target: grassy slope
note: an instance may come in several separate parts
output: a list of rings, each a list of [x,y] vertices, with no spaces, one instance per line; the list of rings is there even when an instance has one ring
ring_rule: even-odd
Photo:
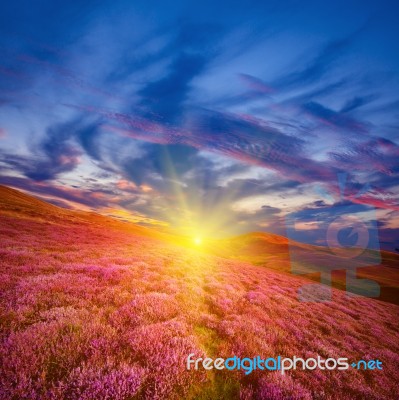
[[[325,255],[329,256],[328,250],[324,248],[293,242],[289,244],[286,238],[276,235],[260,232],[248,234],[222,241],[211,250],[214,254],[226,257],[247,262],[273,270],[286,273],[291,274],[290,250],[296,252],[301,252],[308,261],[309,267],[318,270],[319,265],[329,265]],[[380,294],[379,299],[385,301],[399,304],[399,254],[395,254],[387,251],[381,251],[381,260],[380,264],[366,267],[359,263],[357,267],[357,278],[364,278],[376,281],[380,286]],[[332,285],[337,288],[345,290],[346,284],[345,276],[346,260],[342,259],[337,259],[336,264],[336,270],[333,271],[332,278]],[[320,281],[320,274],[313,272],[306,275],[311,280]],[[353,265],[353,261],[349,260],[349,263]]]
[[[308,304],[297,301],[297,289],[307,282],[304,278],[281,274],[271,270],[182,248],[154,238],[146,231],[121,229],[119,223],[95,217],[95,222],[80,214],[35,202],[31,198],[8,191],[7,199],[0,195],[0,293],[0,398],[31,399],[154,398],[244,399],[319,398],[342,399],[365,398],[369,399],[398,398],[399,390],[395,378],[399,361],[398,306],[367,298],[348,298],[343,291],[335,290],[333,302]],[[271,372],[255,372],[247,376],[239,372],[221,371],[186,371],[184,362],[189,353],[213,356],[291,356],[312,357],[318,354],[324,357],[378,358],[384,362],[384,371],[293,371],[284,376]]]

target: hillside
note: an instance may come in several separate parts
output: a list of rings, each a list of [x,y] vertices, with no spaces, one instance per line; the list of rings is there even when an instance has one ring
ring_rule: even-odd
[[[155,237],[165,239],[168,235],[132,223],[128,223],[93,212],[71,210],[56,206],[30,195],[4,185],[0,185],[0,215],[8,216],[55,224],[60,224],[65,225],[76,224],[91,225],[116,230],[129,232],[145,236]]]
[[[327,263],[323,257],[324,249],[320,252],[320,248],[296,242],[289,242],[287,238],[273,234],[261,232],[254,232],[227,239],[209,241],[207,246],[203,250],[217,256],[239,260],[279,272],[292,275],[292,265],[290,258],[290,249],[296,253],[301,252],[306,255],[308,262],[308,273],[302,275],[307,279],[314,281],[320,281],[320,274],[316,272],[319,266]],[[159,239],[171,243],[185,243],[186,247],[191,247],[191,237],[186,244],[180,236],[158,231],[91,212],[73,211],[56,206],[14,189],[0,185],[0,213],[17,217],[62,224],[88,224],[98,226],[105,226],[109,229],[126,232]],[[399,304],[399,255],[385,251],[381,251],[381,264],[367,267],[360,264],[357,267],[357,277],[371,279],[377,282],[380,286],[380,300]],[[345,269],[346,265],[338,258],[336,270],[332,274],[332,286],[342,290],[346,290]],[[306,273],[306,268],[302,268]]]
[[[399,388],[396,380],[399,346],[398,306],[373,299],[348,296],[344,291],[333,290],[333,302],[307,303],[298,301],[297,292],[308,280],[243,261],[226,258],[179,246],[128,230],[110,228],[108,219],[99,219],[93,224],[72,211],[55,208],[8,191],[8,198],[1,201],[0,220],[0,341],[0,399],[190,399],[390,399],[399,397]],[[382,359],[384,370],[289,370],[284,376],[278,371],[254,371],[248,375],[241,371],[215,370],[186,370],[186,359],[191,352],[197,357],[278,357],[347,357],[351,362],[364,359]],[[264,239],[263,234],[255,234],[256,238],[247,237],[252,253]],[[267,235],[269,246],[284,246],[284,239]],[[50,212],[58,215],[57,219],[48,218]]]
[[[284,273],[291,274],[293,268],[297,268],[290,258],[290,251],[296,254],[300,254],[307,262],[306,266],[300,265],[300,271],[307,272],[304,276],[311,280],[320,281],[320,274],[312,271],[318,271],[320,266],[331,264],[331,256],[328,249],[296,242],[290,242],[284,237],[267,233],[257,232],[243,235],[223,241],[212,248],[212,252],[221,256],[244,261],[269,269]],[[345,271],[349,263],[352,267],[356,267],[358,279],[370,279],[378,283],[380,287],[380,300],[399,304],[399,254],[384,251],[380,251],[381,260],[379,264],[371,266],[365,266],[361,263],[366,259],[363,255],[360,262],[345,259],[337,257],[334,263],[334,269],[332,273],[332,285],[337,288],[345,290],[346,286]],[[373,263],[374,254],[370,252],[371,265]]]

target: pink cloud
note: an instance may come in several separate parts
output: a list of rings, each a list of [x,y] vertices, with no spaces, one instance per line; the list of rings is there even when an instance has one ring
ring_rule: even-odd
[[[137,190],[137,186],[132,182],[128,181],[124,179],[120,179],[116,184],[117,188],[121,190],[130,191],[135,191]]]
[[[239,75],[243,82],[251,89],[259,93],[262,93],[267,94],[275,92],[274,88],[266,84],[261,80],[260,79],[247,74],[242,73]]]

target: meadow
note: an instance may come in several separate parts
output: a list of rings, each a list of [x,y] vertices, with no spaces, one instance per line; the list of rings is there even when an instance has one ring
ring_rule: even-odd
[[[179,246],[135,231],[120,229],[105,218],[87,218],[40,203],[25,201],[24,205],[11,193],[7,203],[0,206],[0,399],[293,399],[399,399],[398,369],[399,365],[399,306],[374,299],[350,296],[343,291],[334,288],[332,301],[324,303],[304,303],[297,300],[297,289],[307,282],[304,278],[281,273],[244,262],[204,253],[198,249]],[[256,356],[347,357],[351,360],[377,358],[383,361],[383,371],[345,370],[288,371],[283,377],[280,372],[256,371],[246,376],[243,371],[211,370],[186,370],[186,358],[191,352],[200,357]]]

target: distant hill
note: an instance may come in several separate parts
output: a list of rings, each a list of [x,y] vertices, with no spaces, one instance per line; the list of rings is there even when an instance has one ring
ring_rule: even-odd
[[[285,237],[269,233],[259,232],[254,232],[226,239],[212,240],[201,250],[218,256],[246,262],[285,274],[292,274],[292,265],[290,255],[290,250],[307,257],[307,265],[302,267],[308,279],[315,281],[320,281],[320,274],[316,272],[319,266],[326,265],[325,257],[329,256],[329,249],[296,242],[291,242]],[[0,185],[0,215],[35,220],[53,224],[87,224],[144,236],[175,243],[184,243],[181,237],[168,233],[168,234],[127,222],[123,222],[97,213],[72,210],[65,209],[48,203],[14,189]],[[371,279],[379,283],[381,290],[380,300],[399,304],[399,254],[381,251],[381,262],[378,266],[365,267],[361,265],[357,265],[357,277]],[[345,264],[338,258],[336,268],[332,274],[332,285],[337,288],[342,289],[346,288],[345,273]]]
[[[0,196],[0,399],[234,399],[399,399],[399,389],[396,380],[399,345],[398,305],[363,297],[349,297],[341,290],[332,290],[332,301],[317,302],[326,291],[322,289],[306,303],[299,301],[298,294],[311,280],[290,274],[287,238],[270,234],[254,233],[217,241],[204,240],[200,247],[190,238],[164,236],[131,224],[94,214],[61,209],[11,189],[1,187]],[[253,371],[247,376],[244,371],[185,369],[188,354],[204,359],[208,357],[294,357],[313,358],[346,357],[351,361],[373,358],[383,360],[383,371],[367,371],[350,368],[346,371],[305,371],[299,366],[281,375],[280,371]],[[312,250],[308,245],[290,243],[295,249]]]
[[[0,212],[7,215],[37,219],[50,220],[54,218],[63,220],[71,218],[75,219],[77,214],[72,211],[58,207],[43,201],[37,198],[6,186],[0,185]]]
[[[352,268],[356,266],[357,278],[373,280],[379,284],[381,292],[379,299],[385,301],[399,304],[399,254],[384,251],[380,252],[381,260],[378,265],[364,266],[364,259],[371,265],[377,253],[370,251],[365,253],[356,264],[356,258],[348,259],[332,256],[328,248],[315,246],[297,242],[291,242],[285,237],[268,233],[254,232],[228,239],[222,240],[217,244],[212,246],[211,252],[220,256],[248,262],[258,266],[288,274],[293,274],[293,269],[296,271],[300,270],[302,275],[314,281],[320,281],[320,266],[332,264],[332,287],[345,290],[346,286],[346,269],[349,263]],[[292,254],[300,255],[300,258],[307,261],[300,265],[296,264]]]
[[[49,203],[15,189],[0,184],[0,215],[6,215],[21,218],[32,219],[45,222],[59,224],[80,224],[80,223],[105,226],[106,228],[127,231],[137,234],[146,236],[164,238],[165,235],[154,230],[131,223],[125,222],[93,212],[66,209]]]

